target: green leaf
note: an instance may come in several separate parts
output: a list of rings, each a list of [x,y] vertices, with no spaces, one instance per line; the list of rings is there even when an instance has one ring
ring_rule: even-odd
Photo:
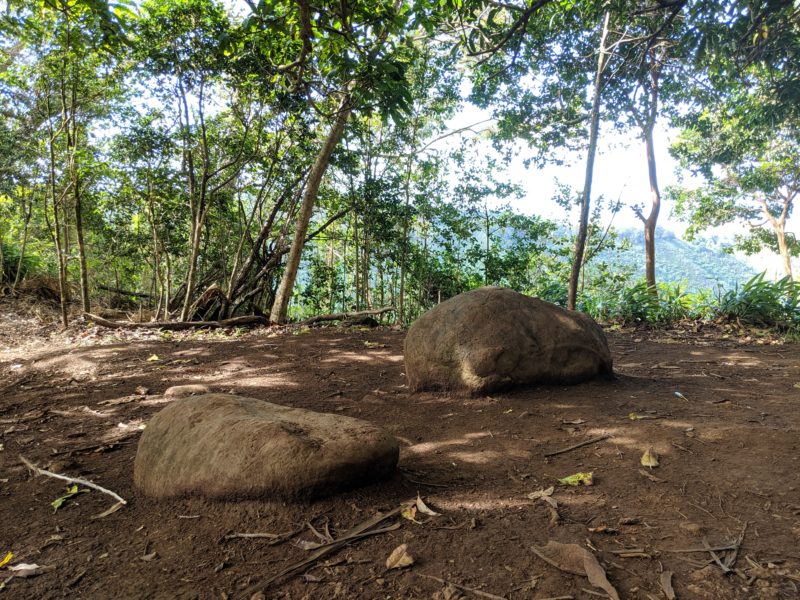
[[[67,494],[58,498],[51,503],[54,511],[55,512],[60,508],[68,501],[78,495],[83,493],[87,493],[91,490],[85,488],[79,489],[77,484],[67,487]]]

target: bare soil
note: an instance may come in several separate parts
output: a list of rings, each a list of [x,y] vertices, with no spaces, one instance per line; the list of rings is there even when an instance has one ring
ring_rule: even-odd
[[[623,599],[662,599],[660,573],[671,570],[677,599],[800,598],[800,462],[800,347],[721,333],[609,331],[617,379],[572,386],[545,386],[470,399],[407,392],[403,370],[403,332],[392,330],[297,329],[175,334],[109,332],[78,325],[63,333],[46,334],[35,318],[22,321],[0,308],[0,559],[12,551],[10,564],[33,563],[53,569],[36,577],[10,579],[0,594],[10,598],[250,598],[244,591],[310,554],[297,541],[319,541],[307,524],[336,537],[346,530],[419,494],[440,517],[418,516],[419,524],[396,516],[383,524],[401,523],[400,528],[354,542],[294,576],[276,582],[254,598],[328,599],[570,598],[588,600],[605,596],[584,577],[565,573],[541,560],[531,549],[553,540],[580,545],[594,552]],[[149,500],[132,486],[132,468],[140,427],[169,400],[162,396],[168,386],[190,383],[292,406],[359,417],[385,427],[401,441],[400,469],[392,480],[310,503],[211,502],[196,497],[172,502]],[[85,478],[120,494],[130,504],[104,518],[92,519],[115,502],[97,491],[79,495],[55,512],[50,503],[65,492],[65,483],[46,477],[31,477],[19,454],[52,471]],[[416,562],[410,567],[386,571],[385,558],[403,542]],[[726,549],[714,553],[733,570],[726,575],[703,546],[727,547],[745,533],[735,561]],[[269,538],[223,538],[232,533],[283,533],[301,530],[294,538],[273,545]],[[577,472],[593,472],[594,486],[567,487],[556,480]],[[556,510],[527,494],[555,485]],[[658,468],[642,468],[639,457],[651,446],[660,458]],[[548,458],[544,455],[605,434],[610,438]],[[0,585],[12,574],[2,568]]]

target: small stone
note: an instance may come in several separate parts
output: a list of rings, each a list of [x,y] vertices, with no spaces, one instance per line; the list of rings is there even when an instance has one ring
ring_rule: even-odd
[[[181,385],[169,387],[164,394],[165,397],[174,398],[183,398],[195,395],[208,394],[210,391],[206,385],[202,384],[189,384],[185,385]]]
[[[682,522],[679,527],[688,533],[695,535],[700,535],[703,530],[702,526],[696,523],[690,522]]]

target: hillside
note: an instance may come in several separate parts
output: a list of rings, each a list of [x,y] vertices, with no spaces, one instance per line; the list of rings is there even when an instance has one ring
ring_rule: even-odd
[[[757,273],[751,266],[732,255],[724,252],[716,240],[698,240],[694,242],[688,242],[679,238],[671,231],[658,229],[656,241],[656,275],[659,282],[685,283],[690,291],[713,288],[718,283],[729,289],[737,282],[743,282]],[[614,260],[635,269],[635,278],[644,278],[644,258],[645,254],[643,232],[632,230],[619,231],[620,237],[630,241],[631,247]]]

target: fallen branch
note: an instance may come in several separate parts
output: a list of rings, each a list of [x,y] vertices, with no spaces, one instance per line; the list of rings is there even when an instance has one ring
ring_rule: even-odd
[[[709,553],[716,564],[720,567],[724,574],[731,572],[731,569],[724,564],[705,538],[704,537],[702,541],[705,549]]]
[[[423,573],[413,572],[415,575],[436,581],[446,586],[451,586],[463,591],[471,593],[481,597],[493,600],[507,600],[506,597],[493,594],[459,584],[430,575],[422,574]]]
[[[349,535],[347,535],[328,543],[322,543],[318,546],[311,548],[317,550],[338,545],[343,542],[353,541],[380,534],[386,533],[397,530],[402,526],[399,522],[384,528],[371,530],[360,533]]]
[[[71,477],[65,475],[53,473],[49,471],[40,468],[30,461],[21,455],[19,455],[19,459],[24,463],[26,467],[36,475],[42,475],[85,486],[94,489],[110,496],[116,500],[120,504],[127,505],[127,501],[115,493],[94,483],[84,479]]]
[[[394,307],[386,307],[386,308],[367,310],[354,312],[332,313],[334,314],[319,315],[294,324],[298,325],[310,325],[321,322],[341,320],[370,316],[375,316],[395,311]]]
[[[544,454],[543,457],[550,457],[566,453],[579,448],[601,441],[608,439],[612,437],[611,435],[607,434],[608,435],[599,436],[579,443],[563,449],[556,451]]]
[[[267,317],[253,315],[236,317],[218,321],[201,321],[149,322],[141,323],[113,321],[88,313],[84,313],[84,317],[101,326],[114,329],[152,329],[175,330],[186,330],[198,328],[224,328],[254,325],[269,325]]]
[[[410,503],[405,503],[390,511],[376,515],[347,531],[342,537],[331,544],[316,550],[307,558],[288,566],[278,573],[267,579],[263,580],[248,588],[241,594],[241,598],[249,598],[254,594],[265,589],[273,583],[283,578],[306,568],[320,559],[345,546],[359,535],[371,529],[385,520],[399,514]]]

